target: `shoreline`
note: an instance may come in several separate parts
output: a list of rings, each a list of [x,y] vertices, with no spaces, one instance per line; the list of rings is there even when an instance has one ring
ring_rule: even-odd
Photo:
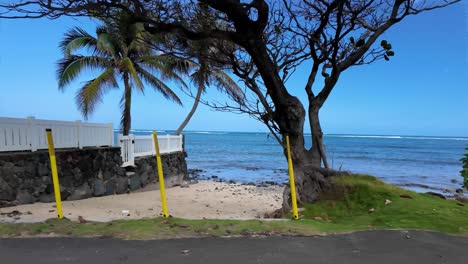
[[[206,170],[195,168],[189,168],[188,171],[188,180],[202,180],[218,182],[222,182],[234,184],[239,184],[247,186],[265,187],[270,186],[276,186],[283,187],[289,184],[288,181],[284,182],[285,181],[245,181],[239,180],[225,179],[217,175],[211,175],[210,177]],[[454,188],[444,187],[438,187],[416,182],[414,183],[395,183],[387,181],[386,177],[381,177],[374,175],[373,176],[385,182],[396,186],[405,189],[419,193],[438,193],[448,198],[454,198],[458,197],[460,193],[468,192],[468,190],[464,190],[459,181],[455,182],[461,185]],[[281,172],[288,174],[286,169],[281,169],[277,170],[273,170],[274,173]],[[365,175],[365,173],[351,173],[356,174],[361,174]],[[255,171],[254,169],[251,170]]]

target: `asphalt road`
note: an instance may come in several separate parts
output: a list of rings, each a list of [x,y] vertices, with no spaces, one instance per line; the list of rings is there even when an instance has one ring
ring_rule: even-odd
[[[449,236],[437,233],[411,231],[407,233],[400,231],[367,231],[341,235],[334,235],[322,237],[291,237],[227,238],[177,239],[172,240],[148,241],[129,241],[113,239],[87,238],[40,238],[0,239],[0,264],[26,263],[40,264],[71,263],[101,264],[114,263],[165,263],[169,264],[182,263],[226,264],[233,263],[344,263],[374,264],[433,263],[468,264],[468,237]]]

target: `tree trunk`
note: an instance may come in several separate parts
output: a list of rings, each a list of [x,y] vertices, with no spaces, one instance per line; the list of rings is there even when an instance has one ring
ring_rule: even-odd
[[[179,127],[175,132],[174,135],[180,135],[180,134],[191,119],[197,108],[203,91],[203,87],[201,86],[199,86],[197,92],[195,100],[191,110],[185,119]]]
[[[329,168],[328,162],[327,160],[325,148],[323,142],[323,134],[320,123],[319,116],[319,108],[312,105],[309,109],[309,119],[311,131],[312,145],[310,151],[312,154],[312,156],[319,160],[319,167],[322,161],[325,168]]]
[[[330,184],[327,178],[327,170],[321,168],[321,162],[322,156],[316,148],[312,148],[309,150],[305,149],[304,140],[303,127],[305,119],[305,111],[299,100],[295,96],[288,99],[289,102],[287,107],[277,108],[275,114],[276,122],[286,124],[290,142],[291,156],[293,164],[296,187],[297,198],[298,204],[302,204],[317,201],[321,192],[329,188]],[[290,211],[291,205],[290,189],[288,185],[283,192],[283,213]],[[318,114],[313,119],[318,125],[316,128],[320,129]],[[321,134],[320,133],[318,138],[321,139]],[[318,133],[318,131],[313,131],[313,133]],[[287,157],[285,148],[285,157]],[[283,137],[283,142],[285,141]]]
[[[320,151],[319,147],[322,142],[322,133],[320,127],[318,116],[318,110],[312,119],[315,125],[312,132],[319,136],[315,140],[315,147],[309,150],[305,149],[304,138],[304,125],[306,112],[302,104],[298,98],[289,94],[284,84],[279,77],[273,62],[269,57],[264,45],[260,39],[259,43],[249,43],[247,50],[252,57],[261,75],[265,85],[275,105],[275,110],[273,116],[274,121],[278,126],[282,135],[289,134],[291,154],[294,170],[296,186],[297,200],[299,204],[316,201],[322,191],[328,188],[330,184],[321,166],[321,161],[324,156]],[[283,194],[283,212],[289,211],[291,203],[290,188],[286,187]],[[286,158],[286,149],[284,152]]]
[[[130,131],[131,125],[131,100],[132,92],[129,80],[129,76],[127,72],[123,74],[124,86],[124,94],[121,100],[122,113],[121,122],[121,128],[124,136],[128,135]]]

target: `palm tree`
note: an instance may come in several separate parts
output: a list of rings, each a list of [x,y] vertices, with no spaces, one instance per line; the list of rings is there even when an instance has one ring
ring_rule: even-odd
[[[207,86],[214,86],[220,91],[228,94],[232,98],[236,101],[243,101],[244,94],[242,90],[232,78],[222,70],[211,67],[207,60],[200,57],[198,59],[199,63],[192,63],[191,69],[195,69],[193,73],[190,76],[191,82],[196,86],[197,90],[193,105],[190,111],[184,120],[179,127],[174,133],[175,135],[179,135],[186,126],[191,119],[195,112],[200,102],[202,93],[206,92]]]
[[[97,104],[101,102],[103,95],[111,89],[120,87],[118,80],[123,81],[124,91],[120,104],[122,110],[121,127],[124,135],[128,135],[131,127],[131,100],[133,87],[143,93],[145,83],[168,99],[182,105],[180,99],[162,80],[173,80],[182,85],[186,86],[179,73],[184,71],[184,64],[173,57],[166,55],[158,55],[146,44],[151,35],[145,31],[142,24],[132,22],[131,17],[122,12],[113,19],[104,21],[103,26],[96,28],[96,38],[77,26],[66,33],[64,38],[60,43],[60,47],[65,57],[58,62],[57,74],[58,78],[58,86],[61,91],[69,84],[78,77],[81,72],[87,69],[92,70],[99,70],[100,74],[95,78],[86,82],[76,93],[76,102],[85,119],[94,111]],[[74,53],[79,50],[87,50],[89,54],[83,55]],[[154,73],[158,73],[161,78],[154,77]],[[178,66],[180,71],[174,71]]]
[[[214,86],[220,91],[227,94],[232,99],[237,102],[244,102],[244,93],[234,80],[222,69],[224,65],[216,62],[214,58],[218,58],[222,56],[216,46],[219,45],[226,49],[233,48],[227,43],[218,43],[212,39],[210,40],[200,40],[187,45],[188,49],[188,53],[192,55],[193,60],[189,61],[187,70],[192,72],[190,75],[190,79],[196,88],[197,90],[194,103],[189,113],[174,134],[179,135],[186,126],[194,114],[199,104],[202,93],[206,92],[207,87]],[[199,5],[196,15],[204,18],[199,26],[204,30],[213,29],[212,26],[220,23],[212,19],[206,20],[206,18],[213,18],[207,6]]]

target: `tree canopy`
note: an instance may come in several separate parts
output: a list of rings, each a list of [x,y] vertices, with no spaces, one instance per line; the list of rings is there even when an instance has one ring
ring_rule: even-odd
[[[229,70],[242,81],[247,89],[246,102],[214,106],[219,109],[249,114],[266,125],[282,146],[285,134],[289,135],[297,185],[299,202],[315,201],[322,190],[330,186],[328,176],[337,174],[330,170],[323,170],[320,166],[328,167],[319,113],[343,73],[350,68],[372,63],[380,59],[389,60],[395,53],[390,40],[381,39],[383,33],[408,17],[454,4],[461,0],[279,0],[251,0],[247,1],[233,0],[177,0],[173,1],[157,0],[88,1],[42,0],[0,5],[0,17],[21,18],[48,17],[53,19],[62,16],[111,16],[117,10],[126,10],[137,20],[143,22],[150,33],[166,35],[166,41],[159,47],[165,52],[183,57],[202,56],[221,69]],[[293,75],[298,66],[307,61],[311,64],[304,89],[307,94],[307,100],[304,105],[293,93],[287,82]],[[207,43],[209,52],[199,55],[188,52],[187,46],[201,41]],[[306,117],[309,121],[309,130],[312,143],[311,147],[305,147],[304,126]],[[289,191],[286,187],[283,207],[288,209]]]
[[[156,55],[152,49],[146,43],[153,38],[145,32],[143,26],[133,22],[126,13],[120,13],[112,18],[105,19],[102,26],[97,27],[95,37],[79,27],[74,28],[68,31],[59,45],[64,56],[57,64],[57,71],[58,87],[62,90],[78,77],[85,69],[102,72],[96,77],[86,82],[76,93],[76,102],[85,119],[93,112],[105,93],[114,88],[118,88],[120,80],[124,85],[124,92],[120,102],[122,111],[121,126],[124,135],[128,135],[131,125],[131,108],[132,88],[144,93],[144,84],[146,84],[161,94],[166,98],[182,105],[179,98],[173,90],[165,84],[165,80],[173,80],[182,85],[187,86],[178,73],[185,73],[186,69],[175,71],[176,66],[179,62],[177,58],[169,55]],[[159,75],[162,79],[155,77],[155,74]],[[86,52],[83,56],[80,52]]]

